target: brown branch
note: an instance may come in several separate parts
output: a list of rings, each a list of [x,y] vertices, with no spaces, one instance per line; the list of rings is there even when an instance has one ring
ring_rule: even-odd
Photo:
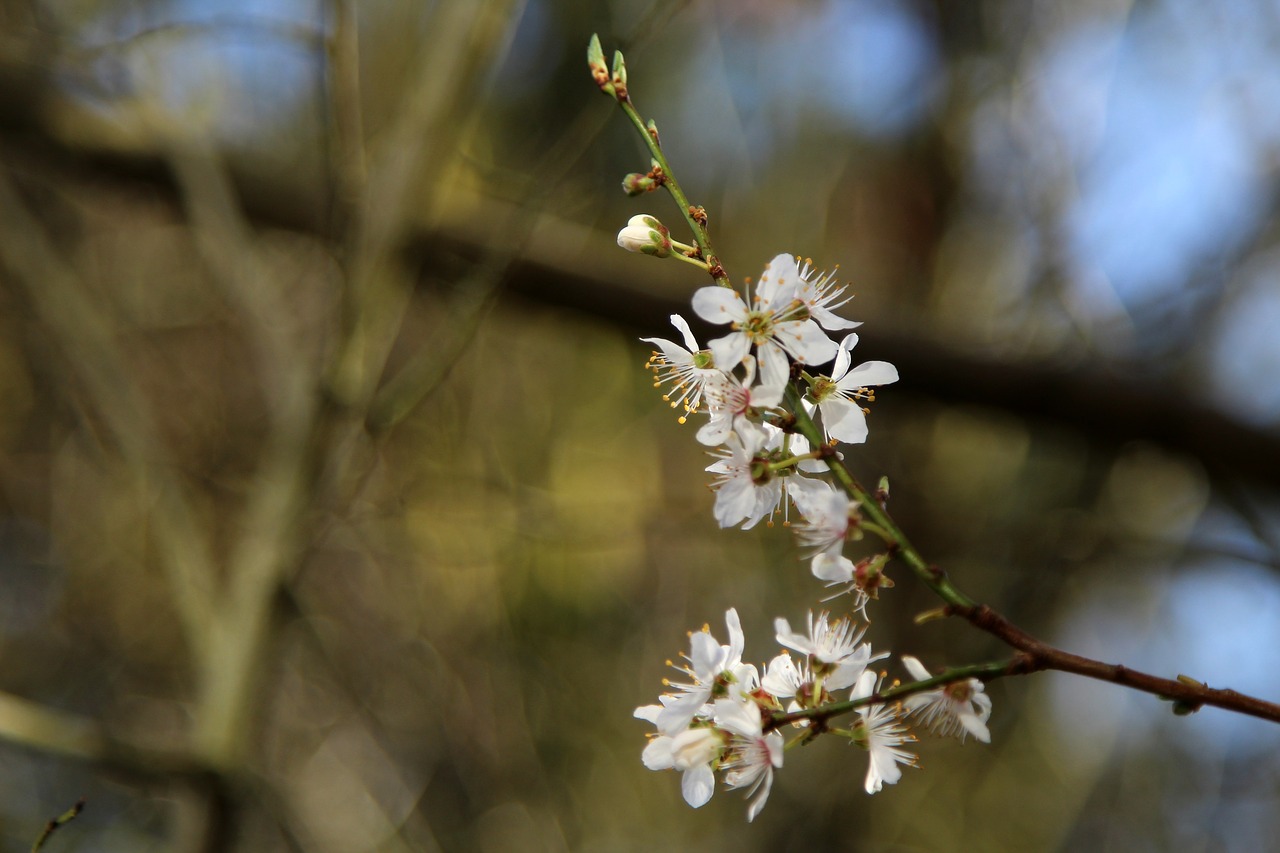
[[[1067,652],[1045,643],[1013,624],[1002,615],[985,604],[969,607],[949,606],[945,609],[948,614],[962,617],[976,627],[996,637],[1023,654],[1021,674],[1046,670],[1057,670],[1108,682],[1155,695],[1175,703],[1175,709],[1187,714],[1208,705],[1267,720],[1280,723],[1280,705],[1243,694],[1231,689],[1213,688],[1187,678],[1169,679],[1156,676],[1118,664],[1110,664]]]

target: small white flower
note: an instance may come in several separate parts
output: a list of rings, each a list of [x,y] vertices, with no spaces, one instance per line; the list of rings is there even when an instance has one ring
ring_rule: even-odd
[[[793,698],[800,694],[806,685],[811,684],[811,678],[808,674],[807,659],[802,662],[803,670],[795,664],[789,653],[783,651],[766,665],[765,672],[761,679],[761,689],[778,699]]]
[[[931,731],[944,736],[958,736],[962,741],[968,733],[984,743],[990,743],[990,734],[986,722],[990,717],[992,706],[991,698],[985,694],[983,682],[972,678],[952,683],[937,689],[908,696],[902,701],[909,713],[919,718]],[[914,679],[919,682],[932,676],[919,660],[912,656],[902,655],[901,660]]]
[[[754,300],[749,297],[745,299],[732,289],[719,286],[706,286],[695,292],[693,302],[694,311],[707,322],[731,325],[731,334],[711,341],[709,345],[721,370],[733,370],[755,347],[764,384],[784,385],[789,378],[788,356],[800,364],[823,364],[836,356],[838,347],[810,316],[809,308],[799,296],[800,279],[794,258],[786,253],[775,257],[761,275]]]
[[[722,765],[725,772],[725,783],[730,789],[747,788],[747,796],[752,798],[748,813],[748,820],[752,821],[765,804],[771,789],[773,770],[783,766],[784,738],[776,731],[764,733],[760,707],[753,701],[721,700],[716,701],[713,717],[717,726],[730,733],[731,737]]]
[[[859,720],[854,729],[852,742],[868,751],[870,760],[864,788],[869,795],[879,792],[885,784],[895,784],[901,777],[900,764],[916,766],[917,755],[900,748],[904,744],[916,741],[891,707],[882,702],[857,708]],[[878,691],[880,680],[874,671],[865,671],[850,694],[853,700],[864,699]]]
[[[710,350],[700,349],[686,321],[678,315],[673,314],[670,318],[672,324],[681,332],[684,343],[683,347],[666,339],[658,338],[641,338],[659,348],[650,358],[646,366],[653,371],[655,378],[654,387],[660,387],[669,383],[672,387],[663,394],[663,400],[669,403],[672,408],[682,407],[684,412],[678,420],[683,424],[687,419],[687,415],[699,410],[707,383],[724,376],[715,366]]]
[[[814,679],[807,658],[802,658],[798,666],[785,650],[767,664],[765,673],[761,680],[761,689],[776,700],[791,699],[785,709],[788,713],[815,706],[829,700],[829,695],[824,688],[822,697],[814,697]],[[804,728],[810,725],[809,719],[801,718],[791,724],[798,728]]]
[[[887,653],[873,655],[870,644],[860,642],[867,628],[856,629],[849,619],[842,618],[831,624],[825,611],[816,617],[810,611],[808,635],[792,632],[788,620],[780,617],[775,620],[776,638],[782,645],[807,655],[813,673],[824,678],[824,689],[835,690],[854,685],[870,663],[886,657]]]
[[[770,470],[768,457],[759,453],[758,436],[751,431],[744,436],[733,432],[728,435],[722,448],[716,455],[717,461],[705,469],[716,475],[712,487],[716,493],[714,515],[722,529],[742,523],[743,530],[751,528],[772,511],[778,504],[783,494],[782,481]]]
[[[745,642],[736,608],[725,612],[730,641],[729,645],[720,645],[711,634],[709,626],[690,634],[690,652],[685,657],[689,664],[683,666],[671,665],[690,678],[689,682],[667,682],[676,692],[662,698],[663,706],[653,720],[662,735],[673,735],[687,728],[713,696],[717,688],[727,692],[732,684],[737,690],[750,692],[759,681],[754,665],[742,664],[741,657]]]
[[[852,369],[850,352],[859,339],[856,333],[851,333],[842,342],[835,357],[831,376],[819,379],[810,390],[810,394],[816,402],[822,418],[823,429],[828,441],[835,440],[847,443],[864,443],[868,434],[866,413],[858,401],[874,401],[874,393],[871,388],[896,382],[899,378],[896,368],[890,363],[879,361],[866,362]]]

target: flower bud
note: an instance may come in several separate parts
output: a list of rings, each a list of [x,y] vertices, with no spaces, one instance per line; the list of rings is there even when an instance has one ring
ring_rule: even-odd
[[[645,174],[637,173],[629,173],[624,179],[622,186],[627,195],[632,196],[637,196],[653,190],[658,186],[657,182],[651,177]]]
[[[612,97],[617,95],[612,84],[610,71],[605,61],[603,51],[598,36],[594,33],[588,45],[587,55],[589,68],[593,78],[603,93]]]
[[[627,226],[618,233],[617,241],[619,246],[629,251],[665,258],[671,254],[671,243],[668,229],[652,216],[640,214],[630,218]]]

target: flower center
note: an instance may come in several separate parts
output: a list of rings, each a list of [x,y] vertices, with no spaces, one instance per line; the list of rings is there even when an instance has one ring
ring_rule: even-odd
[[[750,311],[740,329],[754,345],[760,345],[770,340],[773,335],[773,318],[771,313],[758,311]]]

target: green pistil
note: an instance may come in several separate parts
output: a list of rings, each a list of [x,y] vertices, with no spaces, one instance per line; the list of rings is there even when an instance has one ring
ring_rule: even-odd
[[[829,377],[821,376],[810,380],[810,385],[809,396],[816,402],[821,402],[831,395],[837,388],[836,383],[832,381]]]
[[[748,316],[743,328],[743,331],[753,343],[757,345],[767,342],[772,336],[772,319],[770,315],[759,312],[751,312]]]

